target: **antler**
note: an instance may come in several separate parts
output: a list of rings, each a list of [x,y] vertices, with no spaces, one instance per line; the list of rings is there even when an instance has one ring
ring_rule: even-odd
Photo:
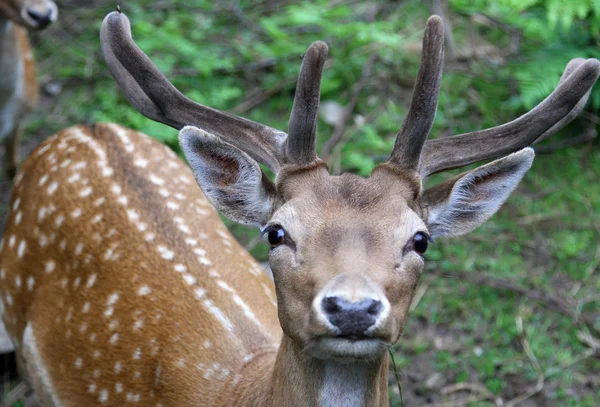
[[[444,54],[444,29],[443,20],[435,15],[430,17],[427,23],[424,35],[421,63],[409,111],[396,138],[394,148],[388,163],[402,170],[413,173],[418,169],[421,151],[431,129],[435,117],[440,89],[443,68]]]
[[[192,125],[217,136],[248,153],[251,157],[267,166],[276,173],[281,167],[285,154],[286,133],[277,130],[256,122],[252,121],[196,103],[179,92],[158,69],[146,54],[139,49],[133,40],[129,21],[125,14],[118,12],[112,12],[106,16],[102,24],[100,36],[102,48],[107,64],[113,76],[131,104],[140,112],[150,119],[161,122],[179,130],[187,125]]]
[[[593,59],[584,60],[579,58],[569,62],[561,78],[557,87],[551,94],[532,110],[513,121],[496,127],[450,137],[428,141],[423,148],[421,165],[419,169],[420,177],[424,178],[434,173],[465,166],[479,161],[497,158],[509,154],[539,141],[559,130],[576,117],[582,110],[589,96],[592,87],[600,74],[600,61]]]
[[[308,49],[303,60],[295,94],[294,102],[288,125],[289,136],[286,142],[286,156],[288,160],[300,164],[308,164],[316,160],[316,134],[322,72],[328,53],[328,47],[324,42],[316,41]]]

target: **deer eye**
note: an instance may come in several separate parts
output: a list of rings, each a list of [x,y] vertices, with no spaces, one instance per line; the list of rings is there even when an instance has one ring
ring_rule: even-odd
[[[428,243],[431,239],[426,233],[422,232],[418,232],[414,235],[413,240],[413,249],[418,253],[422,255],[426,252],[428,247]]]
[[[263,233],[264,238],[272,248],[275,248],[286,242],[286,234],[284,229],[279,225],[272,225],[267,228]]]

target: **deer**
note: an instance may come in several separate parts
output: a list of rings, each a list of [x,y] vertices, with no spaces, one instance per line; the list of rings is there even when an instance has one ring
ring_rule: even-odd
[[[14,177],[19,160],[19,148],[21,129],[21,122],[24,115],[32,110],[38,105],[39,95],[35,64],[29,39],[26,29],[40,30],[45,28],[57,19],[58,11],[56,4],[52,1],[46,0],[0,0],[0,138],[3,142],[5,151],[4,160],[4,173],[10,180]]]
[[[579,114],[600,72],[599,60],[575,58],[569,62],[555,90],[534,109],[511,122],[493,128],[427,141],[436,112],[444,61],[443,20],[435,15],[426,22],[420,67],[411,103],[388,161],[376,166],[368,178],[353,174],[331,175],[316,153],[315,141],[322,72],[329,48],[320,40],[309,46],[302,60],[287,133],[192,101],[177,90],[134,42],[128,17],[119,11],[106,15],[99,36],[109,70],[131,104],[145,116],[179,129],[179,140],[189,167],[166,147],[139,132],[112,123],[73,126],[47,139],[25,160],[16,176],[6,231],[0,247],[0,302],[4,321],[16,347],[21,374],[34,389],[40,406],[245,406],[389,406],[387,349],[400,339],[430,241],[446,236],[460,236],[477,228],[500,208],[533,163],[534,151],[528,146],[556,132]],[[218,212],[240,223],[258,227],[270,248],[271,280],[224,226]],[[423,182],[429,175],[483,161],[493,160],[424,190]],[[264,174],[258,162],[274,172],[274,181]]]

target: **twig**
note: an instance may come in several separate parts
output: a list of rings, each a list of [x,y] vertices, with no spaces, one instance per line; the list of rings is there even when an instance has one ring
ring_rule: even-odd
[[[363,88],[366,86],[376,55],[372,52],[363,66],[360,80],[353,86],[349,102],[344,109],[341,120],[339,120],[335,127],[332,135],[323,146],[321,150],[321,158],[326,162],[330,156],[331,152],[336,145],[343,137],[349,119],[358,101],[359,96]]]
[[[446,55],[449,60],[453,60],[455,57],[455,45],[453,36],[452,31],[452,27],[448,19],[444,10],[446,8],[447,0],[434,0],[433,5],[433,9],[434,13],[438,15],[442,18],[444,24],[445,46],[446,44],[445,51]]]
[[[527,340],[523,328],[523,322],[521,316],[517,316],[516,319],[517,332],[523,348],[530,362],[539,377],[536,385],[517,397],[510,400],[504,405],[507,407],[512,407],[522,402],[536,394],[544,388],[545,376],[542,372],[540,365]]]
[[[511,291],[536,301],[550,310],[556,311],[573,319],[577,324],[581,324],[585,326],[596,334],[600,336],[600,329],[595,327],[595,318],[585,313],[580,313],[575,310],[573,305],[563,298],[541,291],[524,288],[510,281],[499,279],[476,272],[456,272],[438,271],[433,268],[429,272],[448,278],[456,278],[473,284],[482,285],[497,289]]]
[[[582,135],[575,137],[569,138],[563,141],[544,145],[534,147],[537,153],[544,153],[542,154],[551,153],[575,145],[587,143],[593,140],[597,137],[597,131],[595,130],[595,126],[591,125]]]

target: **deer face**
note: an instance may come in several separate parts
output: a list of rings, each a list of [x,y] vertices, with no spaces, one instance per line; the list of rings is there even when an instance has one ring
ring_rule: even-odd
[[[436,113],[443,63],[443,22],[438,16],[430,17],[424,35],[422,60],[410,109],[398,134],[390,159],[375,168],[370,177],[363,178],[350,174],[332,176],[316,155],[315,142],[321,75],[327,54],[327,46],[321,42],[312,43],[303,59],[287,134],[257,123],[202,106],[182,96],[133,42],[128,19],[123,14],[112,13],[105,18],[101,32],[102,47],[109,68],[131,103],[147,117],[180,128],[180,145],[205,195],[219,211],[233,220],[258,227],[271,247],[270,260],[277,292],[279,319],[284,332],[306,352],[318,358],[347,361],[371,359],[383,354],[385,347],[399,339],[424,263],[423,254],[430,238],[461,235],[472,231],[499,209],[533,163],[533,150],[525,147],[560,129],[580,112],[600,71],[600,61],[575,59],[568,64],[557,89],[533,111],[510,123],[492,129],[425,142]],[[424,191],[421,182],[430,174],[498,157],[502,158],[449,179]],[[257,161],[267,166],[277,175],[274,183],[264,175]]]
[[[315,169],[297,174],[289,173],[277,182],[284,203],[274,213],[263,229],[265,240],[271,245],[270,262],[278,292],[279,316],[284,332],[315,357],[346,360],[371,359],[385,351],[385,346],[396,341],[399,337],[424,264],[423,254],[427,244],[428,230],[412,200],[412,189],[381,170],[366,180],[354,175],[330,176],[326,168],[320,165]]]
[[[53,1],[45,0],[0,0],[0,18],[9,19],[18,24],[31,29],[43,29],[56,20],[58,13],[58,9],[56,5]]]

